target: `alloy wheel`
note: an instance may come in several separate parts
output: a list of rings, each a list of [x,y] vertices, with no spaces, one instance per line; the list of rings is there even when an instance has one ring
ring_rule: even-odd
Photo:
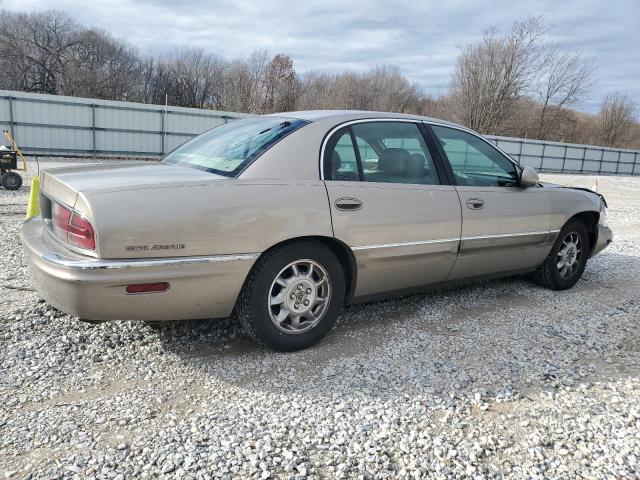
[[[558,272],[562,278],[569,278],[579,266],[582,259],[583,248],[581,236],[576,232],[570,232],[565,237],[562,242],[558,251],[557,260],[557,264]]]
[[[289,334],[301,334],[311,329],[318,324],[326,312],[330,302],[331,288],[330,279],[325,269],[315,261],[308,259],[294,261],[282,269],[271,284],[268,299],[268,308],[271,319],[275,326],[282,331]]]

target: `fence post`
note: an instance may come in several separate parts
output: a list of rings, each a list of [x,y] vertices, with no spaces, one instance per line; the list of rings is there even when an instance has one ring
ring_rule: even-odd
[[[616,172],[614,173],[618,174],[619,172],[619,168],[621,156],[621,150],[618,151],[618,156],[616,166]]]
[[[602,171],[602,165],[603,165],[605,149],[603,148],[602,147],[601,153],[601,157],[598,171],[598,175],[600,175]]]
[[[160,110],[161,118],[161,156],[164,156],[166,147],[165,144],[165,118],[166,110]]]
[[[638,165],[638,161],[637,163],[638,157],[638,152],[634,152],[634,165],[632,170],[632,174],[633,176],[636,172],[636,168]]]
[[[541,161],[539,169],[541,171],[543,171],[544,158],[546,149],[546,143],[543,143],[542,155],[541,156]]]
[[[9,105],[9,128],[11,136],[15,138],[14,129],[13,105],[13,97],[9,95],[8,99]]]
[[[583,155],[581,161],[580,173],[584,173],[584,167],[586,156],[587,146],[584,146],[583,149]]]
[[[92,142],[93,158],[97,157],[96,156],[96,148],[97,150],[96,141],[96,104],[91,104],[92,112]]]
[[[520,138],[519,145],[518,162],[522,164],[522,154],[524,141],[521,139]]]
[[[566,144],[564,147],[564,155],[562,161],[562,163],[561,172],[565,173],[565,166],[567,157],[568,147]]]

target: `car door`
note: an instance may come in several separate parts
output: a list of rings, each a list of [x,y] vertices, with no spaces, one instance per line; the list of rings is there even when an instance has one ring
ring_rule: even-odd
[[[459,255],[449,279],[455,280],[497,273],[514,272],[532,268],[542,263],[550,248],[550,200],[544,188],[538,187],[523,188],[519,184],[519,167],[491,144],[477,135],[458,128],[433,124],[430,128],[456,186],[462,208],[462,229]]]
[[[446,177],[443,166],[434,161],[423,135],[424,126],[419,122],[378,119],[352,122],[337,128],[328,136],[323,147],[324,178],[329,198],[335,237],[351,247],[356,259],[358,270],[355,296],[360,297],[401,290],[446,280],[455,262],[460,238],[461,218],[459,199],[454,187],[441,180]]]

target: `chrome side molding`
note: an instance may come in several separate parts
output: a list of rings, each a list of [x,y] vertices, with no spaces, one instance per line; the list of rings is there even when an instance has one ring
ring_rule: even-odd
[[[254,260],[258,258],[259,254],[246,254],[186,257],[130,259],[108,260],[109,259],[82,260],[69,258],[53,253],[47,253],[42,256],[43,261],[51,265],[77,270],[95,270],[118,269],[141,268],[188,265],[249,260]]]
[[[455,242],[459,242],[461,238],[449,238],[445,239],[436,239],[432,240],[416,241],[397,243],[379,244],[365,245],[350,247],[353,251],[373,249],[389,248],[414,246],[434,244]]]
[[[503,234],[497,234],[477,236],[471,236],[439,239],[416,241],[396,243],[379,244],[363,245],[350,247],[354,251],[385,248],[404,247],[455,242],[495,239],[506,238],[556,234],[560,231],[558,230],[553,230],[549,231],[526,232]]]

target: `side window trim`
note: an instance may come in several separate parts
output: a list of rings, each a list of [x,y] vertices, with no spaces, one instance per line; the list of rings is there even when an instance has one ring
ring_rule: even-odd
[[[354,133],[351,125],[349,125],[348,130],[350,134],[352,145],[354,149],[356,161],[356,165],[358,170],[358,177],[360,182],[364,181],[364,177],[362,161],[361,156],[356,137]]]

